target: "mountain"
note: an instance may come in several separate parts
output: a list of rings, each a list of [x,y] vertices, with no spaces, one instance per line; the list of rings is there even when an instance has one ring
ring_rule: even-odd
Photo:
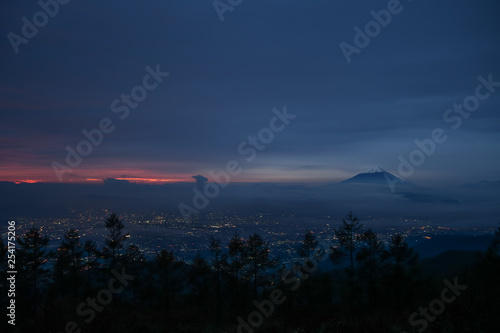
[[[482,259],[483,252],[479,251],[449,250],[436,256],[422,259],[420,264],[423,268],[423,275],[427,277],[433,276],[441,280],[462,274],[466,269],[475,267]]]
[[[388,185],[393,184],[391,185],[406,183],[404,184],[409,184],[409,183],[378,167],[370,169],[367,173],[360,173],[351,178],[345,180],[340,183],[356,183],[371,184]]]
[[[478,189],[500,189],[500,181],[481,181],[479,182],[470,184],[466,184],[461,187],[467,188]]]

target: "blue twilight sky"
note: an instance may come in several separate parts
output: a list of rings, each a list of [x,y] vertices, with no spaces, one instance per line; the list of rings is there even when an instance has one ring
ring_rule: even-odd
[[[51,163],[55,161],[67,166],[65,146],[75,148],[84,137],[81,131],[96,129],[103,118],[110,118],[114,127],[81,163],[62,175],[64,182],[89,182],[110,177],[153,183],[192,181],[191,176],[224,169],[229,160],[237,160],[244,170],[232,180],[247,182],[321,182],[339,181],[377,165],[398,175],[399,155],[407,159],[416,146],[413,140],[430,138],[433,129],[442,128],[448,137],[407,179],[415,183],[458,183],[500,180],[500,87],[489,87],[493,90],[455,131],[458,120],[442,120],[446,110],[475,93],[479,75],[500,83],[500,4],[496,1],[435,1],[425,0],[401,1],[390,22],[347,62],[339,46],[343,42],[355,46],[355,26],[365,31],[365,25],[374,19],[370,12],[385,10],[392,1],[315,0],[311,1],[245,1],[223,13],[224,21],[220,20],[212,1],[94,1],[72,1],[60,5],[57,13],[30,38],[14,47],[12,41],[23,37],[23,18],[43,20],[37,1],[4,0],[0,5],[1,58],[0,67],[0,180],[58,182]],[[270,124],[274,107],[281,112],[286,104],[288,113],[298,115],[249,163],[238,151],[238,146]],[[170,73],[122,121],[111,109],[112,102],[142,84],[149,65],[153,70],[158,64],[160,71]],[[484,86],[480,91],[483,95],[489,92]]]

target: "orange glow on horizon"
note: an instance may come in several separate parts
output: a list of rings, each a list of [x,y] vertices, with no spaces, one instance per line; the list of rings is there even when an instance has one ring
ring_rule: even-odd
[[[181,182],[190,181],[189,179],[179,178],[154,178],[128,177],[118,177],[120,178],[115,178],[113,179],[120,180],[126,180],[132,183],[143,183],[160,184],[174,182]],[[103,179],[89,178],[88,178],[84,180],[87,181],[103,181]]]
[[[24,179],[26,180],[21,180],[15,181],[16,184],[27,183],[31,184],[34,183],[39,183],[44,181],[40,180],[36,180],[28,179]]]
[[[198,174],[208,176],[208,170],[197,170],[189,173],[183,172],[181,173],[169,172],[167,166],[162,170],[158,167],[150,169],[142,165],[133,165],[122,168],[116,167],[94,168],[76,168],[72,171],[68,172],[63,175],[63,181],[60,183],[53,170],[34,166],[32,167],[12,164],[0,169],[0,181],[5,181],[20,184],[48,183],[53,184],[82,184],[99,185],[104,183],[104,179],[112,178],[120,181],[129,181],[130,183],[158,185],[185,182],[194,183],[193,175]],[[299,175],[294,174],[278,173],[272,169],[264,170],[248,170],[245,174],[235,177],[231,177],[231,182],[254,183],[258,182],[289,183],[295,182],[299,179],[311,182],[320,182],[330,177],[314,177],[306,173],[302,173]],[[215,182],[210,177],[209,182]]]
[[[186,179],[174,179],[170,178],[166,179],[148,178],[115,178],[118,180],[127,180],[133,182],[154,182],[158,183],[173,182],[177,182],[186,181]]]
[[[180,174],[150,170],[143,167],[133,168],[75,168],[72,172],[68,172],[63,175],[63,181],[60,183],[55,173],[50,169],[37,167],[17,166],[12,164],[5,167],[0,168],[0,181],[11,182],[17,184],[51,183],[72,184],[94,184],[103,183],[103,179],[112,178],[119,180],[126,180],[132,183],[153,184],[161,184],[179,182],[193,182],[192,174],[180,173]]]

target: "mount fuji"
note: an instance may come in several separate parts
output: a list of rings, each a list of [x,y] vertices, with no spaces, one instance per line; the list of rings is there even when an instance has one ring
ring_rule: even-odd
[[[360,173],[352,177],[341,182],[342,183],[351,183],[374,184],[384,185],[393,184],[404,184],[409,185],[411,184],[402,179],[397,177],[391,173],[386,171],[379,167],[374,167],[364,173]]]

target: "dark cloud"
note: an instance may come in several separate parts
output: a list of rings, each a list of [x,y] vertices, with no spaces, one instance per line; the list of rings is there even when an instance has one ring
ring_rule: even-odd
[[[205,184],[208,180],[207,178],[201,175],[195,175],[197,176],[192,176],[193,180],[194,178],[196,182],[196,186],[199,190],[203,189],[203,188]]]

